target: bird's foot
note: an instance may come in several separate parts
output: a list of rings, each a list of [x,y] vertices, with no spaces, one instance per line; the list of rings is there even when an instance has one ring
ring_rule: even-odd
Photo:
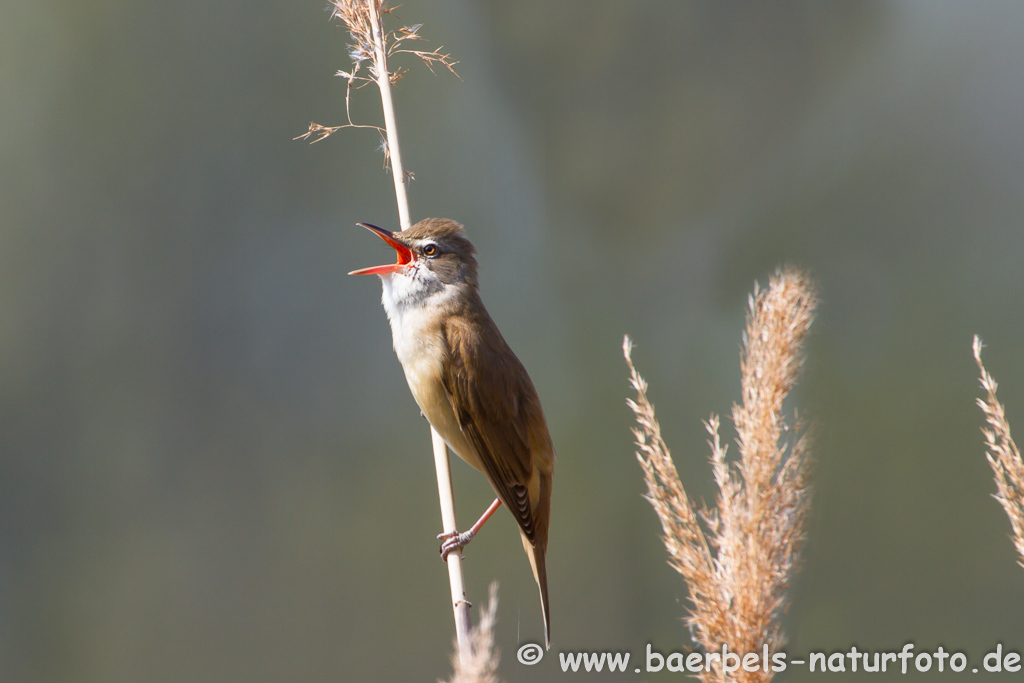
[[[452,531],[440,534],[436,537],[443,542],[440,547],[440,553],[442,561],[447,561],[447,557],[451,552],[462,549],[473,539],[476,534],[476,530],[472,529],[465,532]]]

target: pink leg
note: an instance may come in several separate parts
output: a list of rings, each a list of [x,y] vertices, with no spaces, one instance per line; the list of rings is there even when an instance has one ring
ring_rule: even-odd
[[[501,505],[501,500],[496,498],[479,519],[468,531],[460,533],[456,531],[439,534],[437,538],[444,541],[440,548],[442,560],[446,560],[449,553],[456,550],[460,550],[470,542],[483,525]]]

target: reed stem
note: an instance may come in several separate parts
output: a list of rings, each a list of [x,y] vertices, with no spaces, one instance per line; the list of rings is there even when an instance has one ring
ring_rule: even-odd
[[[369,15],[371,26],[374,51],[374,75],[380,94],[385,123],[388,153],[390,159],[400,221],[401,231],[411,228],[411,223],[404,168],[401,157],[396,117],[391,91],[390,74],[388,70],[383,32],[381,28],[380,7],[378,0],[366,0],[369,7]]]
[[[383,32],[381,26],[380,5],[379,0],[366,0],[372,35],[374,58],[373,75],[380,92],[385,124],[388,153],[392,170],[401,229],[406,230],[411,227],[410,211],[405,179],[405,173],[400,150],[396,117],[391,91],[391,76],[388,70]],[[466,597],[465,584],[462,568],[462,553],[460,549],[447,555],[447,563],[460,661],[467,665],[472,654],[470,603]],[[432,443],[441,511],[443,531],[449,533],[457,530],[454,496],[447,445],[438,432],[431,426]]]

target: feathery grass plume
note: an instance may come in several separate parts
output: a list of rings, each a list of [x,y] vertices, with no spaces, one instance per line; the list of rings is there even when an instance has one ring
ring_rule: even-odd
[[[997,492],[994,496],[1004,509],[1011,523],[1013,541],[1020,558],[1018,562],[1024,568],[1024,462],[1011,434],[1004,407],[996,398],[997,383],[984,367],[981,358],[982,340],[975,334],[973,341],[973,353],[980,372],[981,384],[986,393],[986,397],[977,399],[977,403],[983,412],[988,426],[981,429],[987,450],[986,457],[993,471]]]
[[[335,75],[346,80],[345,106],[347,123],[335,126],[325,126],[311,121],[308,131],[294,139],[310,139],[311,143],[318,142],[344,128],[369,128],[377,131],[381,137],[381,146],[385,156],[385,165],[390,160],[386,129],[376,125],[353,123],[350,109],[352,92],[377,81],[381,73],[386,73],[389,84],[394,86],[408,71],[407,67],[389,71],[386,64],[387,59],[400,54],[408,54],[417,57],[435,74],[435,66],[443,66],[459,77],[455,67],[458,62],[453,60],[450,54],[442,52],[442,46],[430,51],[409,49],[406,43],[425,40],[420,34],[421,24],[406,26],[382,33],[384,64],[380,65],[376,55],[373,25],[370,12],[375,9],[377,17],[393,14],[394,8],[389,7],[381,0],[330,0],[331,19],[339,19],[348,30],[352,41],[349,45],[349,54],[353,65],[350,71],[338,70]],[[367,75],[363,75],[362,70],[364,63],[368,64]]]
[[[498,599],[498,583],[494,582],[490,585],[488,605],[481,610],[478,625],[472,629],[470,636],[472,653],[467,657],[456,654],[451,657],[454,670],[453,677],[446,683],[498,683],[497,670],[499,659],[499,652],[494,643],[494,626],[496,622]],[[460,647],[456,641],[457,653]]]
[[[633,430],[650,501],[661,522],[670,565],[685,578],[692,606],[687,620],[694,638],[706,652],[721,653],[723,644],[741,657],[748,653],[777,652],[786,642],[780,622],[788,603],[787,591],[797,570],[809,506],[809,439],[795,418],[791,424],[783,413],[785,399],[794,386],[803,361],[801,344],[813,320],[817,298],[804,273],[784,269],[771,278],[766,292],[756,286],[750,300],[741,356],[742,404],[733,404],[732,415],[737,431],[738,460],[728,461],[719,433],[720,420],[715,414],[706,422],[714,476],[719,489],[715,509],[696,508],[684,490],[647,395],[647,383],[636,370],[631,359],[632,342],[626,336],[623,349],[637,399],[626,401],[636,416],[638,426]],[[698,676],[703,681],[770,682],[772,671],[723,670],[720,661]]]

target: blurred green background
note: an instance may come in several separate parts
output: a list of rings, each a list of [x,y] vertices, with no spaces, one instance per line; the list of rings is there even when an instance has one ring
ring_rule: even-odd
[[[395,93],[415,217],[446,216],[463,222],[480,251],[483,299],[538,386],[558,452],[550,554],[553,651],[533,669],[515,662],[517,645],[541,638],[537,594],[511,518],[500,513],[467,551],[470,598],[483,605],[488,583],[501,581],[498,637],[505,681],[561,680],[556,651],[678,649],[690,643],[683,623],[686,589],[667,564],[633,453],[621,339],[629,332],[685,484],[696,497],[713,497],[702,420],[739,398],[738,352],[747,293],[783,262],[812,271],[823,297],[797,402],[818,424],[816,491],[805,562],[786,621],[790,652],[902,648],[963,650],[976,662],[999,642],[1019,651],[1024,643],[1024,582],[983,454],[971,336],[980,333],[1012,425],[1024,435],[1024,228],[1024,6],[1017,3],[889,2],[678,2],[409,0],[398,14],[458,58],[462,81],[414,67]],[[429,439],[393,352],[376,278],[348,278],[346,271],[390,259],[388,248],[353,223],[397,224],[393,192],[372,132],[346,130],[315,146],[291,140],[310,122],[342,123],[347,35],[329,22],[322,1],[7,0],[0,16],[0,679],[7,681],[432,681],[450,672],[452,625],[445,568],[437,558],[439,517]],[[461,520],[469,522],[492,498],[481,475],[453,462]],[[377,121],[377,94],[368,88],[356,96],[356,118]],[[791,670],[779,680],[812,680],[807,671]]]

